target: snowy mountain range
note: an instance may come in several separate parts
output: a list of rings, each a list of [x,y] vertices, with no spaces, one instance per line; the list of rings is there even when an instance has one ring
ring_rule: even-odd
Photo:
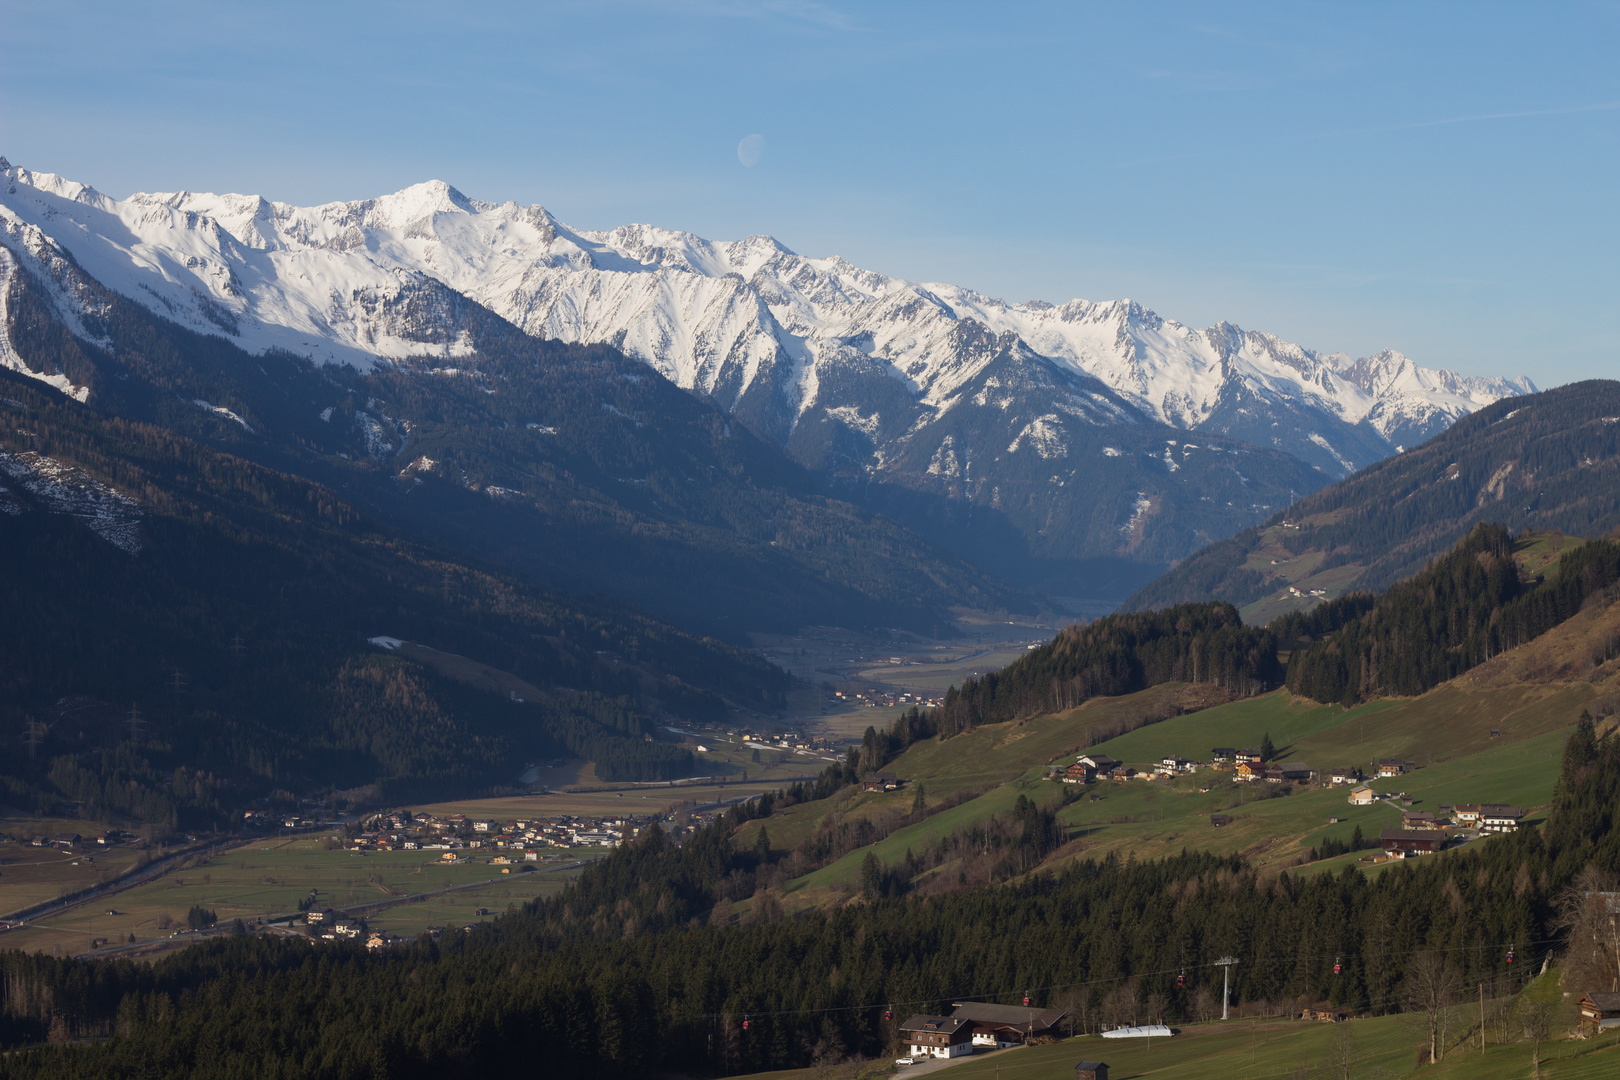
[[[638,224],[603,232],[572,229],[541,207],[475,201],[437,180],[367,201],[298,207],[245,195],[155,193],[115,200],[79,183],[1,161],[0,240],[41,277],[65,262],[164,317],[259,353],[272,349],[360,369],[404,359],[442,371],[478,363],[466,322],[470,299],[534,337],[610,345],[716,403],[847,493],[863,493],[878,507],[979,538],[956,546],[986,555],[1016,532],[1028,558],[1120,558],[1164,565],[1281,507],[1281,494],[1310,490],[1432,436],[1457,419],[1501,398],[1535,391],[1529,380],[1470,377],[1421,367],[1393,350],[1358,359],[1314,350],[1224,323],[1200,331],[1164,318],[1134,302],[1007,303],[956,286],[906,281],[859,268],[838,257],[804,258],[764,235],[726,243]],[[63,287],[58,309],[90,337],[94,320]],[[1,344],[0,365],[21,366]],[[1277,452],[1307,467],[1276,466]]]

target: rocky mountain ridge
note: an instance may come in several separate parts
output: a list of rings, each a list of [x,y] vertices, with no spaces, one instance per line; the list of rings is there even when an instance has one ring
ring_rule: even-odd
[[[1316,351],[1226,323],[1191,329],[1130,300],[1009,303],[952,285],[913,282],[862,269],[839,257],[805,258],[766,235],[726,243],[641,224],[600,232],[570,228],[542,207],[476,201],[437,180],[374,199],[301,208],[255,196],[176,192],[112,199],[82,184],[1,163],[0,228],[18,250],[65,252],[93,278],[187,328],[224,336],[251,353],[271,349],[359,369],[407,359],[449,372],[476,365],[465,300],[473,300],[534,337],[612,346],[720,406],[821,474],[839,494],[890,512],[916,514],[949,534],[941,542],[1028,585],[1075,589],[1008,566],[1054,561],[1110,559],[1161,567],[1263,518],[1295,497],[1425,439],[1486,404],[1535,389],[1527,380],[1484,379],[1424,368],[1393,351],[1362,358]],[[1221,481],[1180,474],[1187,455],[1214,451],[1227,466]]]

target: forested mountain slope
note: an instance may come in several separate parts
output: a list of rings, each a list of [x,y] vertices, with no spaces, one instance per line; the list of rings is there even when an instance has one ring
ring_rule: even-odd
[[[1295,645],[1288,662],[1288,685],[1291,691],[1318,701],[1351,704],[1378,696],[1414,696],[1533,639],[1578,614],[1588,602],[1610,603],[1620,574],[1620,542],[1595,539],[1562,552],[1547,575],[1527,576],[1514,557],[1514,541],[1502,526],[1480,524],[1453,550],[1420,573],[1391,587],[1375,600],[1359,593],[1323,604],[1308,613],[1288,615],[1272,624],[1279,638]]]
[[[1417,447],[1373,465],[1298,502],[1258,526],[1204,549],[1129,598],[1126,610],[1145,610],[1194,599],[1222,599],[1262,619],[1356,589],[1381,591],[1455,545],[1478,522],[1499,523],[1514,531],[1560,531],[1574,536],[1597,537],[1620,526],[1620,382],[1594,380],[1490,405]]]
[[[566,346],[529,337],[476,303],[429,279],[396,296],[373,297],[381,317],[418,350],[394,364],[319,366],[283,350],[252,357],[225,336],[188,330],[104,287],[43,236],[0,237],[0,339],[12,367],[53,380],[94,409],[153,424],[326,485],[382,521],[508,567],[550,588],[624,598],[672,622],[739,640],[748,629],[794,630],[808,623],[943,630],[952,606],[1031,608],[1031,600],[899,524],[826,495],[810,473],[722,412],[606,346]]]
[[[217,451],[149,424],[108,417],[27,380],[0,372],[0,773],[6,804],[48,812],[59,799],[82,803],[86,816],[126,815],[165,824],[220,824],[227,809],[278,791],[296,793],[375,786],[371,797],[417,797],[510,783],[528,760],[569,753],[597,760],[599,775],[639,780],[689,774],[693,762],[680,748],[646,741],[662,715],[717,719],[733,704],[766,712],[780,706],[786,676],[753,655],[670,627],[611,602],[570,600],[370,521],[329,489]],[[495,664],[548,691],[544,700],[519,703],[473,691],[367,642],[376,635],[412,640]]]

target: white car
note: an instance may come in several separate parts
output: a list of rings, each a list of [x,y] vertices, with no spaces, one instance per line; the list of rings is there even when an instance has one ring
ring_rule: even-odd
[[[915,1058],[908,1056],[906,1057],[902,1057],[895,1060],[895,1065],[912,1065],[916,1063]]]

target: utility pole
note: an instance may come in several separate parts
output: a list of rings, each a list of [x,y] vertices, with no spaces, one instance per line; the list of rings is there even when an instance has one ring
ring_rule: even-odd
[[[1228,1020],[1229,1015],[1229,983],[1230,967],[1239,961],[1235,958],[1229,955],[1216,960],[1216,964],[1223,967],[1223,996],[1222,1021]]]
[[[137,703],[132,705],[128,722],[131,742],[137,742],[144,727],[144,723]]]
[[[25,728],[25,741],[29,748],[30,760],[34,759],[37,747],[49,729],[44,724],[30,717]]]
[[[1480,1019],[1481,1017],[1480,1032],[1480,1048],[1483,1053],[1485,1043],[1485,1032],[1486,1028],[1484,999],[1483,996],[1483,982],[1481,981],[1479,985]]]

